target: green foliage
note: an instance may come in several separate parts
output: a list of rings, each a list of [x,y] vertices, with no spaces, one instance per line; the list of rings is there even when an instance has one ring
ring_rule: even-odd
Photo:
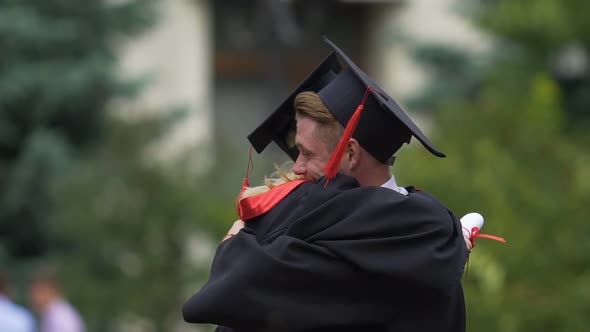
[[[52,257],[67,274],[63,276],[68,296],[81,310],[91,331],[116,331],[123,323],[146,324],[158,331],[168,331],[179,319],[181,305],[198,287],[195,283],[203,282],[207,276],[213,249],[220,236],[218,229],[227,230],[236,218],[231,199],[209,185],[204,177],[195,177],[184,173],[178,166],[162,167],[146,161],[148,148],[159,129],[157,123],[131,123],[113,122],[109,124],[108,141],[98,152],[77,162],[54,190],[55,200],[58,204],[51,219],[52,230],[58,240],[52,250]],[[210,179],[214,174],[206,174]]]
[[[582,0],[546,0],[542,1],[534,0],[515,1],[505,0],[496,0],[484,5],[476,18],[482,27],[491,31],[497,36],[515,43],[540,55],[545,52],[549,52],[572,40],[580,39],[586,42],[590,41],[588,34],[589,23],[583,13],[587,10],[587,3]]]
[[[48,203],[50,201],[46,190],[51,184],[52,179],[62,174],[69,161],[68,145],[52,131],[36,131],[24,145],[23,154],[14,164],[11,177],[5,180],[4,185],[5,190],[1,199],[0,218],[4,221],[11,220],[12,222],[3,224],[3,231],[10,236],[5,245],[8,252],[23,255],[32,255],[45,250],[49,242],[47,224],[43,223],[37,224],[35,228],[25,222],[30,221],[44,221],[49,208]]]
[[[469,90],[470,85],[429,104],[435,111],[436,133],[432,135],[433,141],[449,156],[444,160],[436,160],[419,149],[409,149],[399,163],[397,172],[404,182],[415,184],[433,193],[459,215],[474,211],[482,213],[486,220],[484,232],[506,237],[507,245],[481,239],[471,255],[469,272],[464,278],[466,293],[469,331],[582,331],[590,324],[587,313],[590,308],[590,245],[587,239],[590,230],[585,211],[590,198],[590,182],[587,122],[588,99],[579,99],[577,106],[585,112],[573,111],[571,87],[555,74],[550,64],[554,53],[574,39],[587,51],[589,33],[578,28],[589,24],[578,12],[587,12],[590,5],[580,1],[487,1],[478,19],[495,40],[490,64],[470,74],[478,84],[476,90]],[[446,52],[438,60],[435,53],[428,63],[449,63]],[[584,86],[589,78],[580,72],[579,86]],[[440,77],[434,76],[434,85],[446,82]],[[455,66],[461,66],[461,56],[455,56]]]
[[[137,85],[118,81],[115,74],[116,48],[155,22],[154,0],[106,1],[9,0],[0,2],[0,69],[0,167],[4,175],[0,180],[0,263],[18,277],[19,300],[24,303],[27,281],[39,264],[54,263],[60,271],[65,295],[81,312],[89,331],[121,331],[129,328],[168,332],[179,322],[181,305],[206,277],[214,246],[236,218],[232,200],[240,186],[221,188],[225,169],[221,168],[202,176],[195,176],[186,162],[164,167],[155,163],[156,141],[167,133],[171,125],[182,119],[179,112],[170,112],[170,117],[127,123],[106,112],[106,105],[115,96],[128,96],[137,90]]]
[[[475,18],[482,28],[488,31],[499,40],[497,53],[502,53],[511,48],[516,48],[520,54],[509,52],[511,56],[505,57],[505,62],[524,67],[528,67],[533,73],[538,70],[550,72],[559,84],[564,98],[562,107],[571,117],[570,121],[573,129],[585,131],[584,127],[590,123],[590,114],[588,110],[590,86],[590,32],[590,23],[585,14],[589,7],[588,2],[581,0],[553,0],[541,1],[531,0],[521,1],[497,0],[483,5],[475,13]],[[574,65],[574,69],[564,70],[563,66],[570,67]]]
[[[471,98],[481,84],[481,73],[484,60],[471,56],[460,49],[452,48],[446,45],[438,44],[417,45],[416,43],[405,42],[414,49],[414,57],[416,62],[421,64],[427,71],[437,79],[443,80],[446,84],[433,84],[428,86],[416,96],[415,96],[406,103],[410,109],[419,109],[425,111],[431,110],[438,107],[447,100],[466,98]]]
[[[104,107],[108,99],[122,91],[113,74],[115,61],[114,48],[125,37],[134,35],[150,25],[154,17],[150,1],[135,1],[113,2],[94,0],[79,2],[52,0],[8,0],[0,2],[0,67],[2,71],[0,78],[0,167],[4,175],[0,181],[0,242],[9,256],[26,257],[41,254],[47,247],[45,216],[53,204],[48,199],[47,187],[60,175],[71,158],[100,142],[104,127]]]

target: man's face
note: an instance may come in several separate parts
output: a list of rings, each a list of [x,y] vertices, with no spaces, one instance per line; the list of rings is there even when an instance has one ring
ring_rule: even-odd
[[[293,172],[298,175],[303,175],[306,179],[316,180],[323,175],[323,168],[329,159],[332,151],[328,147],[325,136],[319,135],[317,130],[318,122],[306,116],[296,115],[297,125],[295,143],[299,150],[299,155],[293,167]]]

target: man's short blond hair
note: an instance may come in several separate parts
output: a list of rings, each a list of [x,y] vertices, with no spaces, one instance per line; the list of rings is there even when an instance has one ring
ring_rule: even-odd
[[[327,143],[331,150],[334,150],[344,130],[343,126],[339,123],[328,109],[320,98],[315,92],[301,92],[295,97],[294,104],[294,108],[296,113],[301,116],[306,116],[319,123],[316,132],[316,133],[320,139]]]

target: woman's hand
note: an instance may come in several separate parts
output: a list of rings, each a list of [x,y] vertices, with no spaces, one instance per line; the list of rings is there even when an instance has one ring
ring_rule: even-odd
[[[233,224],[226,235],[222,240],[222,242],[230,238],[239,232],[245,225],[244,221],[237,219]]]

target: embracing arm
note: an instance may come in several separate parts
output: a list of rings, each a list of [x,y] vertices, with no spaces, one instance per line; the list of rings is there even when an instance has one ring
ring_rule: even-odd
[[[200,323],[208,323],[254,329],[296,329],[343,324],[370,324],[391,319],[408,304],[408,299],[427,295],[431,299],[448,296],[446,292],[454,290],[461,274],[460,267],[466,251],[461,234],[456,232],[455,226],[448,214],[442,222],[442,217],[433,211],[416,215],[413,205],[393,207],[389,204],[374,204],[366,211],[357,207],[354,213],[346,212],[344,218],[337,217],[337,223],[323,223],[334,214],[339,205],[334,207],[329,205],[302,218],[284,235],[278,237],[271,244],[261,244],[251,230],[243,230],[220,246],[215,258],[209,282],[184,305],[183,312],[186,321]]]
[[[360,273],[351,265],[337,257],[326,248],[287,236],[281,236],[269,245],[260,245],[256,240],[256,236],[247,230],[243,230],[221,245],[216,256],[209,282],[183,306],[183,314],[186,321],[197,323],[211,323],[226,326],[239,326],[243,328],[270,329],[294,329],[343,323],[356,324],[377,319],[378,311],[384,311],[367,299],[365,286],[350,289],[351,281],[356,280],[361,281]]]

